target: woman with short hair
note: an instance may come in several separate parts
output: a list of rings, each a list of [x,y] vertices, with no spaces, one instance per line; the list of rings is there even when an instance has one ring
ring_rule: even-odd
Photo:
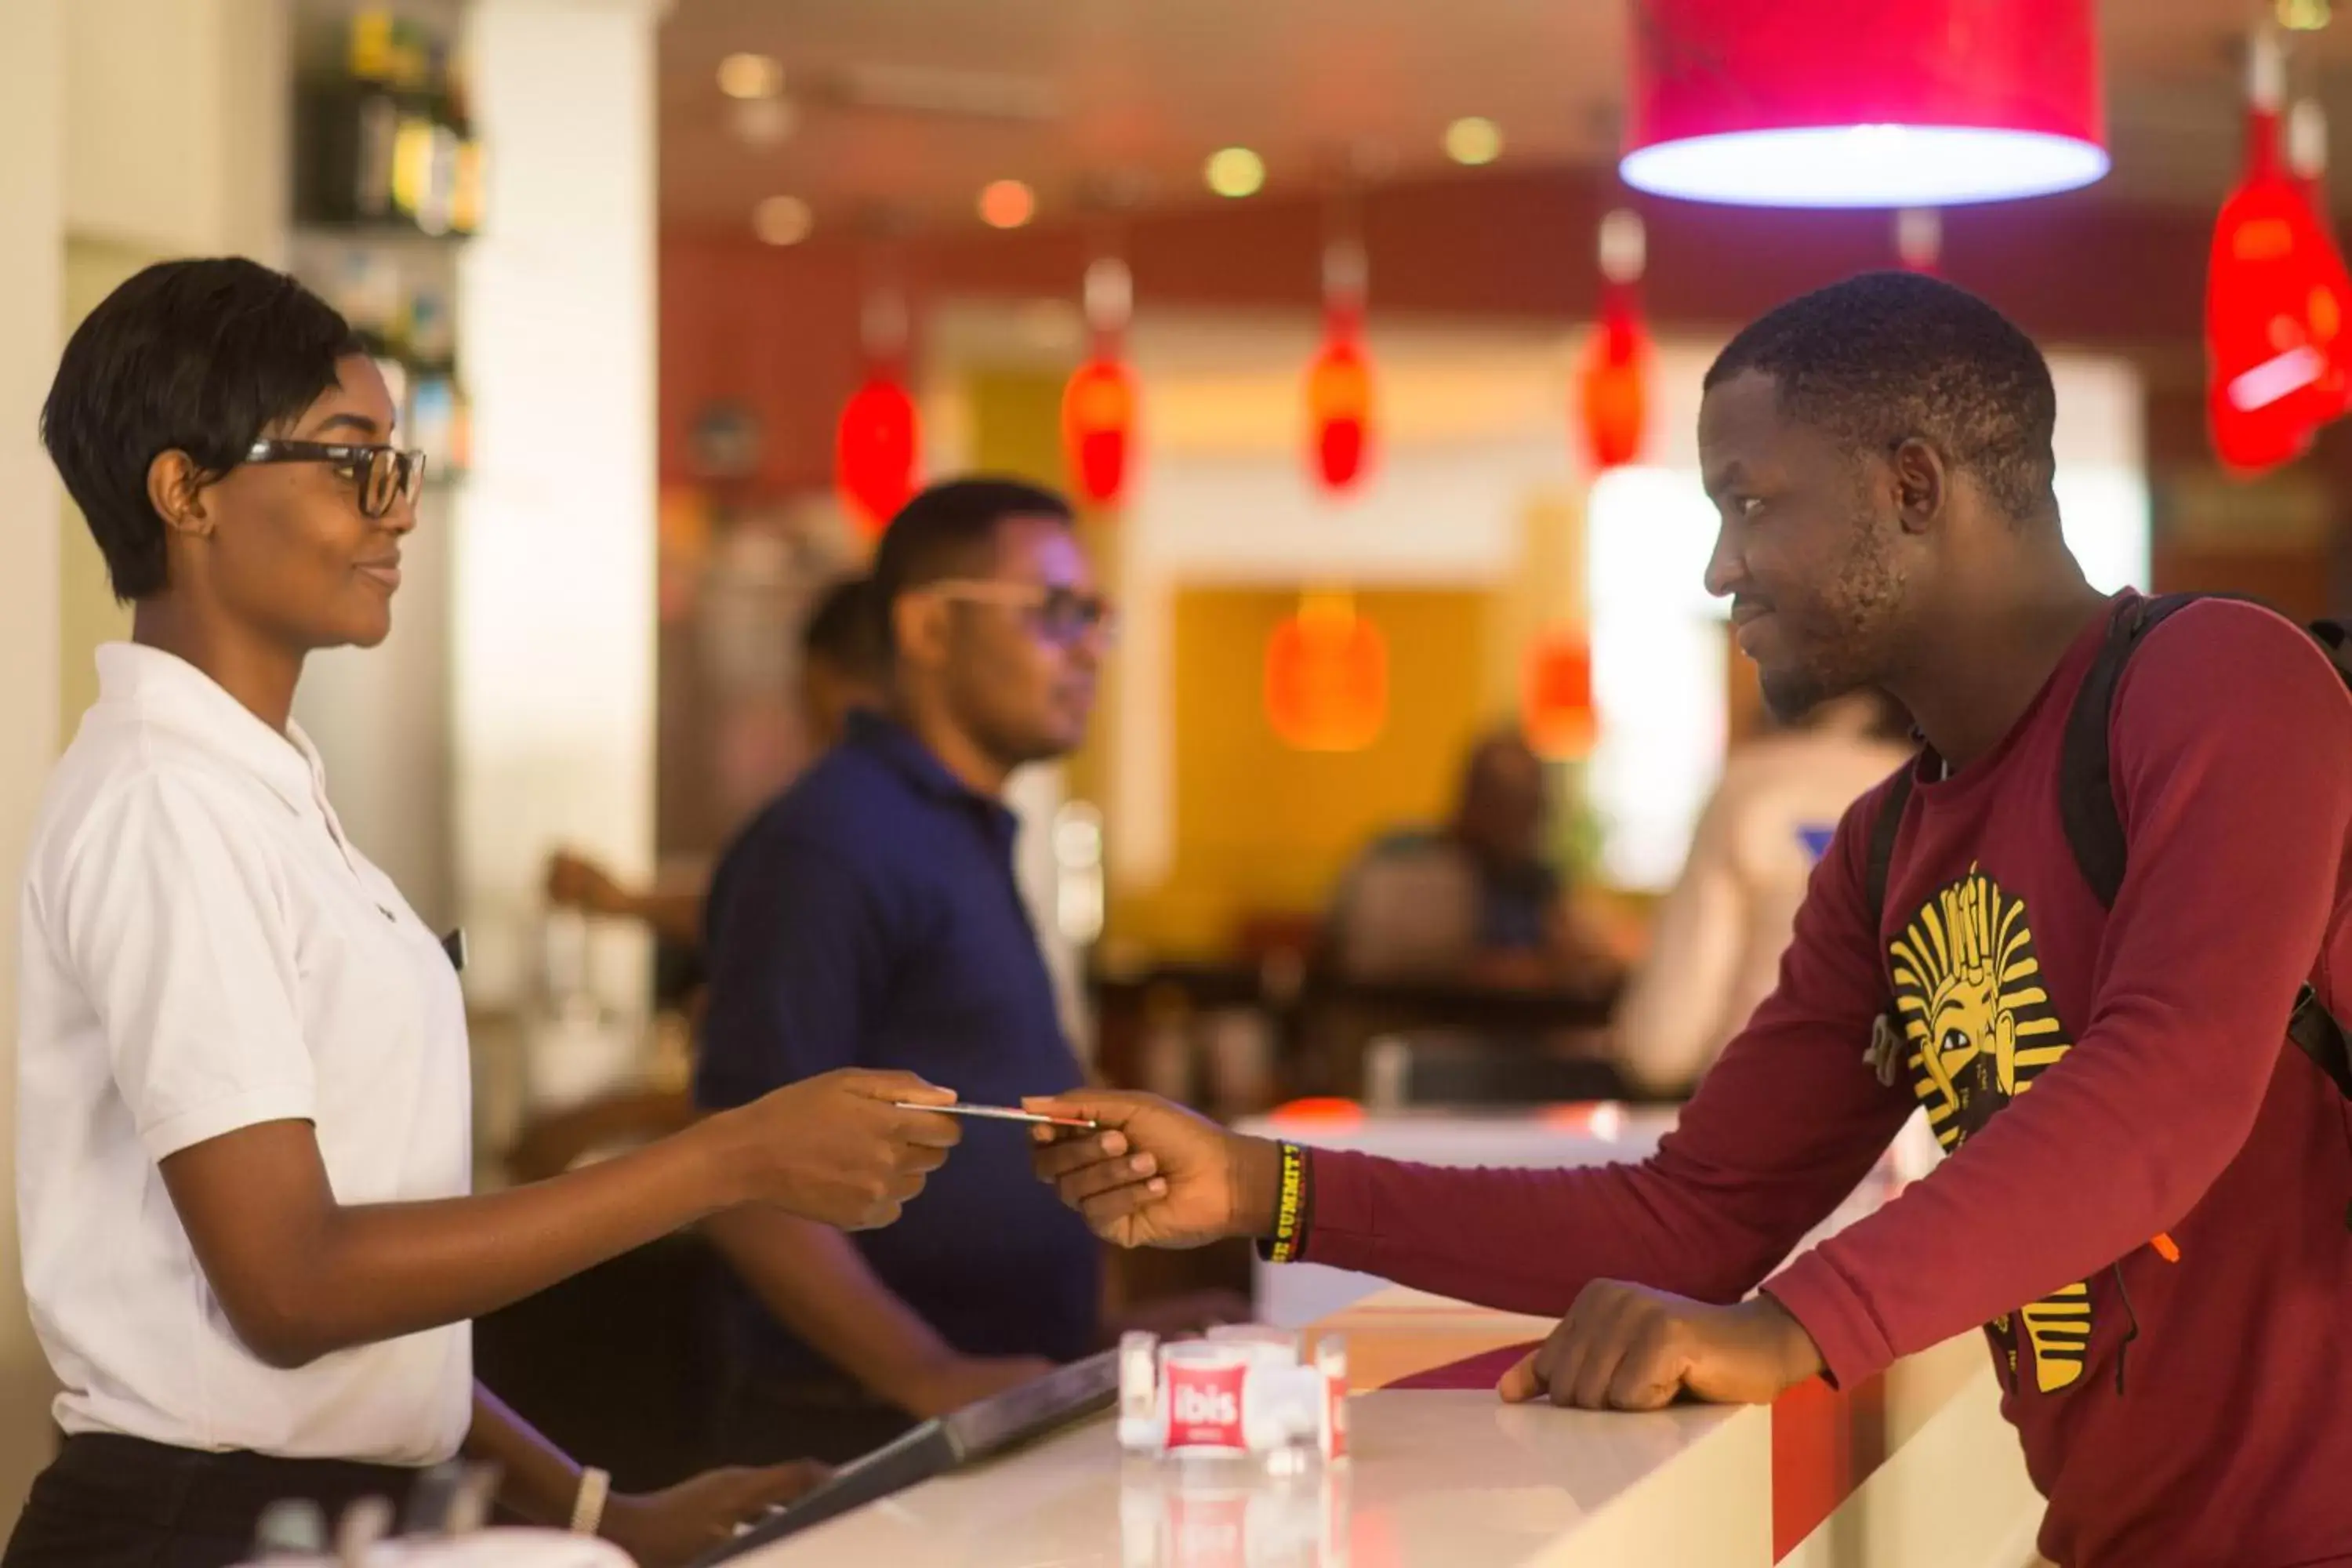
[[[471,1381],[469,1320],[638,1245],[747,1201],[852,1227],[889,1223],[957,1139],[953,1120],[890,1104],[953,1099],[905,1074],[842,1073],[796,1085],[625,1156],[538,1184],[472,1196],[468,1043],[453,958],[342,832],[290,705],[308,653],[385,637],[425,458],[396,444],[394,406],[379,371],[340,315],[291,279],[246,260],[166,262],[125,282],[72,335],[44,412],[43,438],[133,613],[132,640],[100,649],[100,694],[52,777],[26,858],[20,979],[18,1181],[24,1270],[36,1328],[60,1384],[61,1454],[39,1479],[5,1552],[5,1568],[217,1568],[243,1558],[268,1501],[306,1496],[334,1511],[363,1494],[403,1495],[420,1468],[464,1453],[503,1468],[502,1501],[527,1519],[602,1531],[647,1563],[682,1563],[809,1481],[803,1468],[711,1473],[653,1496],[615,1498]]]

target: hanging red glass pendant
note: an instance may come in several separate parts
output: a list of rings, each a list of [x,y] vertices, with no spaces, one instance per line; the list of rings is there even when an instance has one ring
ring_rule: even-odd
[[[1523,680],[1520,720],[1526,739],[1537,754],[1549,760],[1574,760],[1589,756],[1597,742],[1598,730],[1593,694],[1591,641],[1580,628],[1556,625],[1538,635],[1528,652]]]
[[[1066,461],[1074,486],[1087,500],[1099,505],[1118,502],[1126,481],[1130,433],[1137,395],[1131,373],[1115,358],[1097,357],[1079,366],[1065,388],[1062,410],[1063,437]]]
[[[1619,210],[1605,216],[1601,227],[1601,294],[1600,321],[1583,353],[1577,378],[1587,455],[1595,472],[1633,462],[1640,453],[1647,425],[1651,342],[1640,312],[1638,284],[1643,269],[1645,244],[1641,218],[1630,210]]]
[[[1264,694],[1265,714],[1276,736],[1296,750],[1320,752],[1353,752],[1372,744],[1384,728],[1389,699],[1388,653],[1385,637],[1374,623],[1356,611],[1351,595],[1342,592],[1305,595],[1297,612],[1276,626],[1266,649]]]
[[[887,286],[866,295],[866,309],[858,319],[858,337],[866,347],[866,380],[842,406],[842,421],[833,432],[833,484],[852,523],[870,539],[881,532],[922,484],[918,468],[922,461],[922,426],[903,377],[908,333],[906,299]]]
[[[1309,368],[1307,388],[1310,468],[1318,482],[1328,494],[1346,494],[1363,481],[1373,453],[1374,416],[1371,367],[1361,340],[1367,277],[1366,262],[1361,247],[1351,242],[1336,242],[1327,248],[1324,265],[1325,342]]]
[[[1065,457],[1072,485],[1087,501],[1113,506],[1121,500],[1128,481],[1138,397],[1134,374],[1122,361],[1121,342],[1130,312],[1131,287],[1125,264],[1108,257],[1089,267],[1086,285],[1086,309],[1095,336],[1092,353],[1066,384],[1061,411]]]
[[[1356,336],[1357,323],[1336,310],[1327,318],[1327,339],[1309,373],[1308,395],[1314,472],[1323,487],[1336,495],[1355,488],[1366,472],[1371,439],[1371,402],[1370,366]]]
[[[854,525],[868,538],[878,535],[918,489],[920,440],[919,412],[901,378],[908,335],[908,316],[904,298],[894,289],[882,288],[868,294],[860,319],[860,334],[868,366],[867,376],[845,405],[835,431],[835,489]]]
[[[836,486],[854,521],[868,535],[877,535],[916,491],[920,425],[915,404],[894,373],[879,369],[854,393],[843,409],[836,433]]]
[[[2325,386],[2352,302],[2352,281],[2303,190],[2282,165],[2276,142],[2284,69],[2275,39],[2258,33],[2252,52],[2247,173],[2221,211],[2210,256],[2206,308],[2209,426],[2216,452],[2227,467],[2254,474],[2291,460],[2305,449],[2318,426],[2343,410],[2341,393]]]

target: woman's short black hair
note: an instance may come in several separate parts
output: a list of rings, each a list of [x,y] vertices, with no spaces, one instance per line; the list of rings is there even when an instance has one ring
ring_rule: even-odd
[[[148,498],[148,472],[156,457],[176,448],[209,475],[227,473],[267,430],[298,416],[337,381],[338,361],[364,348],[341,314],[292,279],[244,258],[173,260],[147,268],[116,289],[72,333],[41,416],[43,442],[103,554],[115,596],[126,602],[151,595],[165,584],[164,524]]]

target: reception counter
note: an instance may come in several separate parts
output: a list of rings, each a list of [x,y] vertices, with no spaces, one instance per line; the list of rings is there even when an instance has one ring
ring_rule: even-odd
[[[1646,1415],[1503,1406],[1486,1385],[1493,1363],[1552,1325],[1390,1289],[1324,1321],[1349,1339],[1353,1458],[1287,1481],[1238,1464],[1165,1465],[1122,1456],[1108,1415],[1073,1426],[1009,1457],[924,1484],[740,1559],[748,1568],[1594,1568],[1656,1564],[1819,1568],[2024,1568],[2040,1513],[2010,1430],[1999,1419],[1995,1384],[1981,1339],[1972,1334],[1901,1363],[1850,1394],[1808,1384],[1769,1408],[1682,1407]]]
[[[1982,1336],[1968,1333],[1845,1392],[1810,1382],[1767,1408],[1684,1406],[1647,1415],[1504,1406],[1492,1391],[1501,1366],[1552,1329],[1553,1320],[1497,1313],[1325,1268],[1264,1268],[1255,1288],[1261,1319],[1344,1332],[1350,1351],[1352,1456],[1347,1465],[1284,1481],[1239,1465],[1172,1466],[1123,1457],[1108,1415],[1056,1433],[1025,1449],[921,1485],[740,1558],[747,1568],[2027,1568],[2041,1512],[2012,1431],[1999,1418],[1998,1388]],[[1585,1105],[1486,1114],[1282,1115],[1244,1125],[1250,1132],[1434,1163],[1564,1167],[1643,1158],[1672,1125],[1674,1111]],[[1933,1164],[1933,1143],[1916,1126],[1805,1245],[1870,1212]]]

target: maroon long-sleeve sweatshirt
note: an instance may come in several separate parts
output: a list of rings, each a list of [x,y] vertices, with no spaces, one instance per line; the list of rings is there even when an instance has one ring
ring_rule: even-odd
[[[2304,632],[2263,610],[2214,601],[2187,607],[2148,633],[2119,686],[2109,745],[2129,869],[2111,911],[2083,882],[2062,831],[2057,791],[2062,730],[2107,621],[2089,626],[1997,750],[1948,778],[1926,757],[1897,840],[1884,916],[1874,930],[1865,906],[1866,843],[1884,790],[1856,803],[1816,873],[1775,994],[1722,1058],[1654,1159],[1633,1166],[1540,1173],[1433,1169],[1335,1152],[1314,1156],[1307,1258],[1520,1311],[1563,1312],[1588,1280],[1612,1277],[1723,1303],[1763,1285],[1814,1337],[1833,1380],[1848,1384],[1973,1325],[1985,1325],[2032,1478],[2050,1501],[2041,1550],[2073,1568],[2193,1564],[2265,1568],[2352,1561],[2352,1123],[2336,1089],[2283,1034],[2299,984],[2311,976],[2336,1016],[2352,1018],[2352,699]],[[1864,1174],[1906,1117],[1924,1106],[1951,1154],[1937,1170],[1874,1215],[1765,1278]],[[1864,1058],[1891,975],[1906,1043],[1891,1088]],[[2177,1263],[2149,1245],[2161,1232],[2178,1243]]]

